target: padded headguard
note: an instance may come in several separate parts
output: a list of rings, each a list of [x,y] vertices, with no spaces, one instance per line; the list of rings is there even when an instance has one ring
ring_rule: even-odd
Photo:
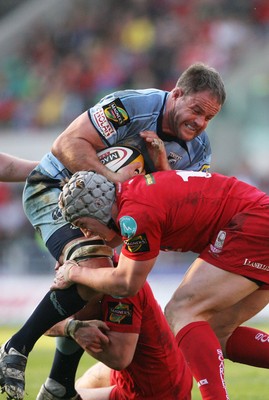
[[[64,186],[59,198],[59,206],[66,221],[71,223],[81,217],[90,217],[95,219],[106,225],[111,220],[112,208],[115,198],[115,187],[113,183],[109,181],[103,176],[91,171],[79,171],[74,174]]]

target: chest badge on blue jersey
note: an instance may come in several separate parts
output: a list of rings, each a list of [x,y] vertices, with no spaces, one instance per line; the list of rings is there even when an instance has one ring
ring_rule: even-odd
[[[121,233],[122,236],[126,238],[131,238],[136,234],[137,228],[137,224],[135,220],[132,217],[128,216],[124,216],[120,218],[119,222]]]

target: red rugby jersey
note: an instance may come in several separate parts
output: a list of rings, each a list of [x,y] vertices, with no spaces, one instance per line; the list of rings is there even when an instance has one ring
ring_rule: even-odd
[[[124,299],[116,299],[110,296],[104,296],[102,303],[102,318],[112,331],[138,333],[139,337],[135,353],[131,364],[125,369],[121,371],[114,371],[112,381],[119,387],[121,395],[120,398],[129,399],[166,400],[180,400],[185,399],[191,390],[192,384],[192,377],[188,368],[185,363],[183,356],[176,343],[175,337],[170,329],[162,311],[154,296],[147,281],[143,287],[136,296]],[[115,392],[113,398],[119,398]]]
[[[117,199],[119,211],[118,220],[125,243],[122,249],[123,254],[130,258],[137,260],[146,260],[156,257],[160,250],[169,250],[186,252],[191,251],[199,253],[203,250],[217,232],[230,221],[235,214],[260,204],[269,204],[269,196],[256,188],[233,177],[229,177],[218,174],[186,171],[164,171],[142,176],[138,176],[118,186]]]

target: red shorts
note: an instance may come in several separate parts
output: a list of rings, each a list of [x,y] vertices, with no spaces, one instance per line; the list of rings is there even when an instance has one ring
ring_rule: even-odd
[[[267,206],[258,206],[255,208],[238,214],[212,238],[211,243],[200,253],[200,258],[213,265],[227,271],[247,277],[261,284],[264,283],[269,285],[269,214]],[[269,289],[269,286],[262,288]]]
[[[129,400],[135,399],[135,395],[132,389],[132,382],[126,379],[123,379],[120,372],[113,370],[111,370],[110,379],[110,384],[112,385],[116,385],[112,390],[109,397],[109,400]]]

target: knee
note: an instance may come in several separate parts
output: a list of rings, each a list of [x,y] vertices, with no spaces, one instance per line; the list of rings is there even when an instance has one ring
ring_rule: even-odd
[[[180,331],[183,327],[192,322],[199,321],[208,321],[214,312],[210,306],[209,306],[207,301],[197,300],[195,296],[173,296],[170,300],[165,307],[164,312],[166,318],[171,329],[175,335]]]
[[[167,321],[170,327],[175,334],[175,320],[178,318],[176,317],[178,310],[179,312],[180,307],[172,298],[167,304],[164,309],[164,313]]]

